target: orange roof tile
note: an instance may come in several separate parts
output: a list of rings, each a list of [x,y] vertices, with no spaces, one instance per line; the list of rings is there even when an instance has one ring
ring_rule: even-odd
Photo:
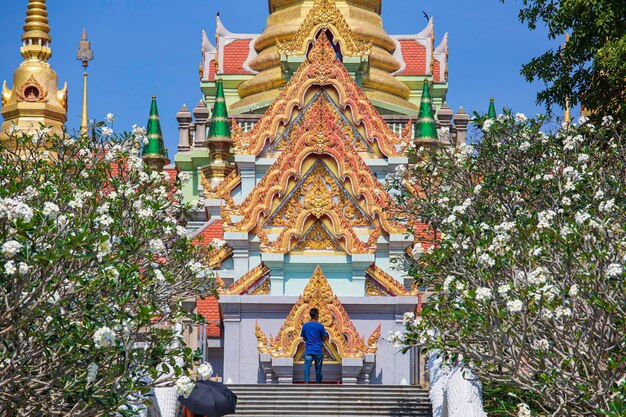
[[[213,239],[217,238],[222,239],[224,238],[223,221],[214,221],[208,226],[203,229],[194,239],[194,243],[205,247],[209,246]]]
[[[206,322],[206,327],[207,337],[222,337],[221,316],[218,301],[214,296],[209,296],[204,299],[199,299],[197,302],[197,312],[204,317]]]
[[[250,53],[250,45],[251,39],[238,39],[233,41],[224,47],[224,56],[222,73],[227,74],[251,74],[243,67]]]
[[[396,75],[419,76],[427,75],[427,65],[426,61],[427,57],[426,48],[415,40],[407,39],[401,39],[399,42],[401,46],[401,50],[403,59],[405,61],[406,67],[402,72]]]

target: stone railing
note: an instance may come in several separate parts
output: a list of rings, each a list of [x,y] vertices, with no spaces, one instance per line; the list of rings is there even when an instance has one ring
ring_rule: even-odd
[[[469,369],[459,365],[453,368],[443,363],[443,360],[439,357],[437,353],[431,353],[428,363],[428,369],[430,380],[430,398],[433,409],[433,417],[487,417],[487,414],[483,411],[482,400],[482,387],[478,377]]]

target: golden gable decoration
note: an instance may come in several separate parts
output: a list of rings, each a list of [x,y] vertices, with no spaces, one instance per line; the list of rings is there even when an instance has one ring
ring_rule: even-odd
[[[336,41],[340,44],[342,53],[347,56],[357,57],[370,55],[372,50],[373,40],[366,42],[357,38],[355,34],[351,29],[343,15],[336,5],[335,0],[316,0],[312,8],[294,36],[285,41],[278,41],[277,44],[278,53],[286,55],[302,55],[306,54],[308,46],[319,31],[328,29],[332,31]]]
[[[399,281],[374,264],[366,270],[366,295],[371,296],[411,296],[418,295],[419,291],[415,288],[412,288],[411,291],[407,290]]]
[[[377,144],[380,151],[385,157],[403,156],[404,152],[398,149],[396,144],[400,139],[400,134],[393,132],[339,59],[326,34],[321,34],[316,40],[306,60],[294,74],[267,111],[249,132],[245,133],[241,139],[237,139],[237,148],[240,154],[258,155],[264,148],[267,143],[275,139],[279,128],[288,124],[291,118],[294,107],[302,106],[307,90],[314,86],[335,88],[339,96],[339,104],[342,109],[349,109],[355,126],[362,125],[367,133],[366,140],[371,144]]]
[[[262,263],[249,271],[223,291],[222,294],[227,295],[266,295],[270,293],[271,286],[270,277],[270,269]]]
[[[319,320],[325,327],[330,336],[327,348],[332,352],[336,350],[341,358],[363,358],[365,354],[375,354],[378,348],[378,344],[381,334],[381,326],[379,325],[366,342],[359,334],[342,304],[332,290],[321,268],[318,265],[302,294],[294,305],[276,336],[268,338],[262,331],[257,321],[256,332],[259,352],[269,354],[273,357],[295,358],[299,347],[303,342],[300,333],[305,322],[309,321],[309,312],[311,308],[318,308],[320,313]]]

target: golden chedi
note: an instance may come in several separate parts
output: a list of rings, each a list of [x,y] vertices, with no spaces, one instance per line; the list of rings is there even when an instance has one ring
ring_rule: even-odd
[[[345,61],[350,59],[361,64],[362,76],[360,83],[364,92],[371,100],[385,102],[406,110],[417,112],[417,107],[408,101],[410,90],[406,85],[394,78],[392,74],[402,66],[392,55],[396,47],[394,40],[384,31],[381,16],[381,0],[269,0],[270,14],[265,31],[257,38],[254,47],[259,53],[250,63],[250,68],[259,73],[251,79],[243,83],[238,90],[241,100],[232,106],[233,111],[246,107],[253,103],[273,100],[288,80],[289,74],[285,73],[285,59],[292,57],[304,58],[310,45],[320,31],[324,30],[331,33]]]
[[[2,107],[1,112],[4,119],[0,133],[0,142],[9,142],[9,132],[15,132],[20,131],[33,133],[39,130],[42,125],[58,133],[62,133],[67,119],[67,84],[59,91],[57,75],[48,62],[52,54],[50,45],[51,40],[47,9],[45,0],[29,0],[26,15],[21,51],[24,60],[16,70],[14,74],[12,88],[8,88],[5,80],[2,89]]]

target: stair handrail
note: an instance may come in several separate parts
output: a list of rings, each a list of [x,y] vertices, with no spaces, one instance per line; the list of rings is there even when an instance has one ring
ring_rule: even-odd
[[[433,411],[433,417],[488,417],[483,409],[482,396],[482,386],[478,377],[467,367],[461,363],[454,366],[445,363],[439,352],[431,352],[428,361],[428,369],[430,381],[430,391],[429,395]]]

